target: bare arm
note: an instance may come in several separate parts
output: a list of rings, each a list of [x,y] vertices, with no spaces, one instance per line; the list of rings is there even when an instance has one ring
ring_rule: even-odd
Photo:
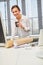
[[[18,45],[16,46],[21,45],[32,42],[33,40],[33,38],[26,37],[28,38],[21,38],[14,40],[8,40],[6,43],[5,47],[8,48],[16,45],[15,44],[16,44]],[[15,43],[15,42],[16,42],[17,43]]]

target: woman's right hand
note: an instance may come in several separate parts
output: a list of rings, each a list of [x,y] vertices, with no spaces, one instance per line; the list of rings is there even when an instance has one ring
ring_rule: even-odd
[[[12,40],[8,40],[5,45],[6,48],[9,48],[13,46],[14,41]]]

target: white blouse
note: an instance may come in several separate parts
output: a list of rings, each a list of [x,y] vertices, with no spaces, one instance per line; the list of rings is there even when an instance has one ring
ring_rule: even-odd
[[[12,28],[12,35],[13,39],[15,36],[24,37],[29,36],[30,27],[30,23],[26,16],[22,15],[22,19],[21,17],[20,21],[25,28],[25,30],[15,26],[15,22],[19,21],[16,19],[15,20],[13,23]]]

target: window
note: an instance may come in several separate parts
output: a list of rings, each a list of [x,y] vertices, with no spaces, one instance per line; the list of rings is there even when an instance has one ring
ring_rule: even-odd
[[[37,4],[37,0],[25,0],[26,8],[26,14],[28,18],[29,16],[31,28],[32,30],[32,34],[38,34],[39,30],[38,21],[38,17]],[[35,24],[36,24],[36,25],[35,26]]]

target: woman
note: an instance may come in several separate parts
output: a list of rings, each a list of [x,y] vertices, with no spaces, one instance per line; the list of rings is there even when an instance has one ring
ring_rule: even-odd
[[[12,47],[14,44],[14,46],[21,45],[28,43],[33,41],[33,38],[26,37],[29,35],[30,28],[28,19],[26,17],[26,15],[25,17],[22,13],[21,15],[20,8],[17,6],[19,5],[16,5],[12,6],[11,10],[13,14],[16,18],[14,23],[15,25],[15,30],[13,25],[12,30],[13,28],[12,35],[12,40],[10,40],[7,42],[5,46],[8,47]],[[15,40],[13,40],[15,37],[15,36],[19,36],[19,38]]]

